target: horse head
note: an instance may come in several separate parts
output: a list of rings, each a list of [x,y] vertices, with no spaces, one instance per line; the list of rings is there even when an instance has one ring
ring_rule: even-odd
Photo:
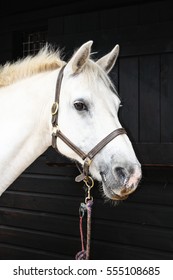
[[[58,123],[60,131],[73,143],[86,154],[98,143],[113,131],[122,127],[118,118],[118,113],[121,102],[116,90],[108,75],[108,74],[113,67],[117,59],[119,52],[119,47],[117,44],[111,52],[101,58],[96,62],[90,58],[92,41],[89,41],[81,46],[74,54],[65,67],[60,92],[58,118]],[[130,140],[126,134],[122,134],[113,139],[100,150],[94,157],[89,167],[89,171],[92,177],[101,182],[105,196],[113,200],[122,200],[128,197],[137,187],[141,177],[141,166],[137,159]],[[64,155],[72,159],[77,161],[83,165],[85,163],[78,154],[59,138],[57,136],[56,144],[60,152]]]

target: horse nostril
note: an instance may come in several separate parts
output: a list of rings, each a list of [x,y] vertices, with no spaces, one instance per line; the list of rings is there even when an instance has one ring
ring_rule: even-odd
[[[114,170],[115,174],[119,177],[120,180],[125,180],[127,175],[126,172],[126,170],[122,167],[116,167]]]

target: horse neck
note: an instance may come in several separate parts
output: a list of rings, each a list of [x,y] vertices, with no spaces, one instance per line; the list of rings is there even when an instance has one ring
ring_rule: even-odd
[[[0,172],[1,176],[0,181],[0,195],[4,192],[7,187],[40,155],[51,145],[51,115],[50,110],[54,95],[54,90],[56,81],[57,73],[50,73],[46,74],[44,73],[27,79],[5,88],[1,89],[0,94],[0,125],[1,129],[0,146],[1,153],[0,154]]]

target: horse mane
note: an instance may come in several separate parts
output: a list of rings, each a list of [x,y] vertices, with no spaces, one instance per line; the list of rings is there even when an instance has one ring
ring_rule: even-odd
[[[63,66],[65,62],[60,59],[60,53],[61,52],[52,50],[49,45],[45,45],[36,55],[32,56],[27,56],[26,58],[17,60],[16,62],[12,63],[7,62],[4,66],[0,65],[0,87],[4,87],[14,83],[15,82],[22,79],[29,77],[38,73],[39,73],[56,69]]]
[[[50,45],[46,44],[37,54],[32,56],[30,55],[22,59],[17,60],[17,61],[12,63],[8,62],[4,65],[0,65],[0,88],[8,86],[18,81],[36,74],[48,71],[54,70],[61,67],[66,64],[60,57],[61,54],[59,50],[56,51],[52,49]],[[103,80],[107,87],[110,87],[118,96],[116,89],[111,81],[103,70],[98,66],[96,67],[93,60],[89,59],[87,63],[84,68],[85,70],[85,76],[93,86],[98,83],[97,82],[98,77]]]

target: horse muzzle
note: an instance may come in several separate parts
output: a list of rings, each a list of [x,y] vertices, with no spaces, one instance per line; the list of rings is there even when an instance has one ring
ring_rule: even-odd
[[[100,172],[101,178],[102,176],[102,181],[103,191],[106,197],[112,200],[123,200],[127,199],[129,195],[133,193],[136,189],[142,176],[141,169],[140,165],[135,165],[131,167],[114,166],[111,171],[105,172]]]

